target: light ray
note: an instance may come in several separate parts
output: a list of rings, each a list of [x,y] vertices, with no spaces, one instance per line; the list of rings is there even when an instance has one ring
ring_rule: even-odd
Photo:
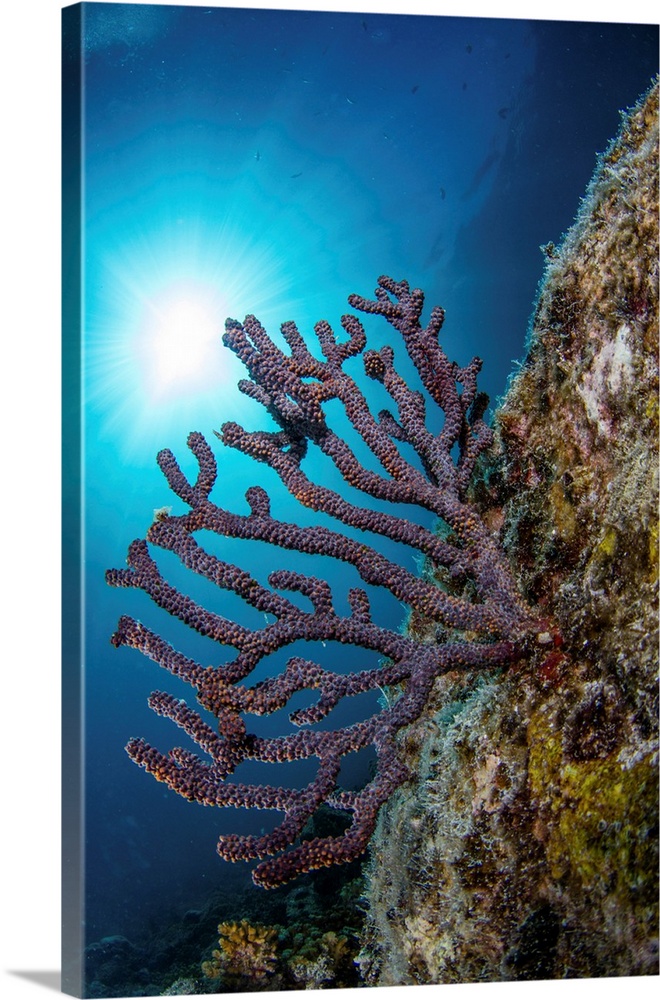
[[[218,236],[183,222],[150,234],[134,234],[133,238],[107,244],[102,256],[88,264],[84,365],[86,398],[94,435],[113,439],[122,455],[131,458],[141,452],[152,458],[155,450],[171,442],[172,438],[195,428],[208,432],[245,409],[245,401],[236,386],[245,371],[222,342],[225,320],[272,307],[274,301],[286,294],[287,284],[274,253],[226,231]]]

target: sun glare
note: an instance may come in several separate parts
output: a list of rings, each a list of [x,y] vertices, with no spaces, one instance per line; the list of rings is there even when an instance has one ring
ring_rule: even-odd
[[[287,311],[296,316],[302,305],[288,293],[291,277],[271,245],[244,235],[238,224],[227,224],[212,231],[198,224],[166,225],[146,233],[118,233],[115,220],[106,239],[95,238],[96,253],[88,255],[86,278],[84,364],[89,439],[112,439],[125,461],[150,456],[193,428],[208,432],[228,419],[241,419],[248,402],[237,387],[246,370],[222,340],[227,317],[240,319],[252,311],[276,334],[285,302]]]
[[[173,290],[160,301],[148,304],[139,335],[139,350],[144,362],[145,384],[151,396],[157,398],[167,395],[200,391],[218,377],[218,340],[223,328],[225,308],[215,297],[191,288]]]

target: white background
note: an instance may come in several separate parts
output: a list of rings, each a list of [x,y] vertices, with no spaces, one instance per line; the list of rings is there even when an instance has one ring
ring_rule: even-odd
[[[2,14],[0,149],[0,235],[2,304],[0,352],[0,497],[2,502],[0,564],[1,679],[0,836],[0,991],[6,1000],[38,998],[59,989],[60,948],[59,673],[59,339],[60,335],[59,270],[59,72],[60,2],[56,0],[4,0]],[[658,23],[658,12],[653,0],[423,0],[327,0],[252,2],[229,1],[228,6],[519,17]],[[528,997],[603,1000],[634,992],[636,1000],[656,995],[657,978],[479,986],[417,987],[414,992],[396,989],[397,999],[442,991],[469,1000]]]

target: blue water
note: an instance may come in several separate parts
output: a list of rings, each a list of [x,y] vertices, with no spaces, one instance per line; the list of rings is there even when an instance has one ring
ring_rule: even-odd
[[[200,430],[213,445],[221,469],[214,499],[237,511],[247,510],[242,495],[255,482],[269,489],[280,517],[310,523],[270,470],[224,448],[211,433],[229,418],[252,428],[269,427],[267,416],[237,391],[240,365],[220,341],[225,317],[255,312],[270,331],[292,318],[306,334],[320,317],[338,327],[349,292],[371,295],[379,274],[408,279],[447,311],[443,343],[448,355],[464,365],[476,352],[485,360],[480,384],[495,401],[520,357],[544,260],[539,245],[558,240],[571,223],[601,151],[618,129],[620,111],[635,102],[657,71],[657,28],[635,26],[96,4],[85,7],[83,20],[84,308],[85,706],[86,716],[85,857],[87,941],[111,934],[135,935],[204,902],[205,894],[225,885],[228,894],[250,884],[249,865],[229,866],[214,853],[218,833],[266,829],[276,817],[203,808],[180,799],[131,763],[123,749],[129,738],[141,735],[164,751],[186,739],[172,724],[151,714],[145,699],[158,687],[194,701],[191,691],[133,650],[115,650],[108,640],[123,612],[140,619],[204,662],[221,662],[229,656],[173,622],[140,592],[107,588],[103,572],[123,565],[130,540],[144,536],[157,507],[183,508],[156,467],[155,452],[167,446],[192,470],[185,443],[189,430]],[[252,569],[263,582],[270,569],[289,566],[328,576],[340,608],[345,607],[347,571],[229,540],[222,556]],[[260,623],[230,595],[198,589],[217,611],[255,626]],[[403,622],[406,611],[388,595],[375,595],[374,610],[388,624]],[[383,319],[366,319],[370,345],[398,344]],[[364,780],[369,762],[361,760],[346,778]],[[182,575],[171,559],[162,561],[172,583]],[[320,477],[329,471],[312,457],[307,468]],[[350,668],[373,662],[356,650]],[[346,722],[349,707],[337,709],[333,724]],[[393,555],[413,569],[412,552]]]

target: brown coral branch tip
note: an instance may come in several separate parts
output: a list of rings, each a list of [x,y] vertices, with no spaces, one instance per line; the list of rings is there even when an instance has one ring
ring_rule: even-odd
[[[372,300],[351,294],[349,304],[360,313],[382,316],[400,335],[424,390],[411,388],[396,370],[392,347],[366,351],[365,330],[356,315],[344,315],[340,322],[349,339],[338,340],[327,321],[318,322],[315,331],[323,361],[313,355],[294,323],[284,323],[281,331],[290,351],[280,349],[254,316],[227,321],[223,341],[243,363],[250,378],[240,381],[239,390],[261,403],[279,428],[274,431],[248,431],[236,423],[225,423],[217,435],[222,443],[270,466],[300,504],[335,520],[340,530],[283,522],[272,515],[267,491],[256,485],[246,493],[250,514],[234,514],[209,499],[219,474],[214,453],[201,433],[191,433],[187,441],[199,468],[194,482],[186,476],[169,449],[158,454],[158,463],[170,487],[189,509],[183,516],[160,511],[145,538],[130,545],[126,569],[106,572],[109,585],[142,589],[155,604],[203,636],[236,650],[234,657],[221,665],[201,667],[133,617],[121,617],[112,644],[135,648],[193,687],[205,716],[166,692],[153,693],[149,707],[183,729],[203,755],[177,747],[165,755],[141,739],[132,739],[126,748],[131,759],[188,800],[209,805],[278,810],[285,818],[274,830],[261,836],[221,835],[217,850],[230,861],[261,859],[252,875],[256,884],[273,888],[311,870],[351,861],[366,851],[381,806],[410,775],[397,750],[397,733],[419,716],[440,673],[505,665],[525,654],[528,638],[539,628],[518,593],[504,556],[465,496],[476,460],[493,439],[483,416],[488,398],[477,391],[478,357],[463,368],[449,361],[438,341],[444,310],[434,307],[427,325],[422,326],[423,292],[382,276]],[[441,638],[431,642],[375,623],[366,590],[356,586],[348,592],[350,614],[337,612],[330,586],[322,579],[286,570],[271,572],[265,586],[245,570],[204,549],[195,536],[206,531],[225,538],[256,540],[299,553],[323,555],[352,566],[366,585],[383,588],[436,627]],[[268,616],[266,625],[255,631],[208,610],[164,579],[151,552],[154,547],[174,553],[184,566]],[[254,684],[243,683],[265,657],[298,641],[340,643],[373,651],[377,665],[372,669],[341,673],[294,655],[279,675]],[[316,775],[306,787],[298,789],[228,781],[243,761],[278,763],[311,758],[318,760]],[[314,728],[342,699],[390,687],[392,699],[370,718],[338,729]],[[278,737],[263,738],[247,730],[247,717],[277,712],[301,691],[317,691],[316,702],[289,715],[297,731]],[[302,462],[311,444],[331,460],[349,485],[372,502],[363,506],[308,478]],[[362,790],[349,792],[338,788],[338,774],[345,755],[369,746],[376,750],[376,774]],[[430,570],[420,578],[368,545],[354,529],[406,545],[421,554]],[[304,826],[323,803],[344,812],[351,820],[343,835],[299,841]],[[364,465],[350,445],[330,426],[323,404],[336,399],[381,469]],[[383,385],[394,407],[375,415],[344,362],[362,354],[365,374]],[[437,516],[445,526],[442,536],[394,512],[394,504],[407,504]],[[428,429],[427,407],[445,416],[439,433]],[[438,583],[441,573],[451,586]]]

